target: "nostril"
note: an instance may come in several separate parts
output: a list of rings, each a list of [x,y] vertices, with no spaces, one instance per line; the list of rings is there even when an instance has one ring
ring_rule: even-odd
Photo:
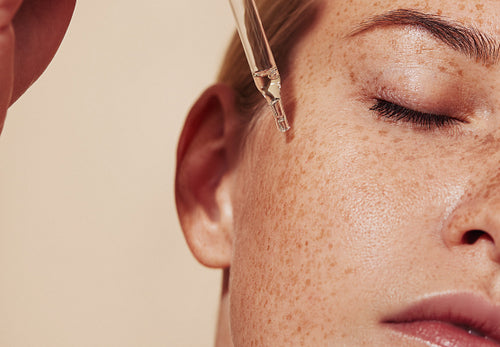
[[[471,245],[475,244],[479,239],[484,238],[488,240],[493,242],[492,238],[488,233],[481,230],[469,230],[464,234],[462,238],[462,242],[466,244]]]

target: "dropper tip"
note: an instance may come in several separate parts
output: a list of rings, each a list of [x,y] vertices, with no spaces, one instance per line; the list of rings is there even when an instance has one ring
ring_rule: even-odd
[[[288,122],[286,117],[285,117],[281,119],[276,119],[276,123],[279,131],[285,133],[283,132],[287,132],[291,128]]]
[[[282,104],[281,99],[276,99],[270,106],[273,112],[273,116],[274,116],[277,127],[280,132],[286,132],[291,128],[289,124]]]

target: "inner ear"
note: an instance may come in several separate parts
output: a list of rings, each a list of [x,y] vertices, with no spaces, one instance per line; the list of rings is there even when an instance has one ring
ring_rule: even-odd
[[[220,217],[219,209],[216,202],[216,191],[227,168],[227,160],[224,145],[224,138],[223,119],[220,118],[221,107],[220,102],[216,97],[211,97],[206,100],[201,100],[204,104],[202,109],[194,111],[199,113],[198,119],[190,124],[186,124],[189,135],[189,140],[184,139],[185,149],[178,148],[183,154],[178,162],[190,169],[188,171],[182,170],[179,173],[185,175],[181,182],[187,183],[187,187],[192,193],[195,203],[199,203],[208,215],[212,221],[218,221]]]
[[[232,175],[229,151],[234,147],[232,138],[234,113],[234,94],[231,88],[224,85],[217,85],[208,89],[198,100],[190,111],[179,141],[176,177],[176,199],[178,214],[186,240],[191,250],[197,259],[206,266],[224,268],[230,265],[232,250],[232,236],[233,230],[231,193],[232,185]]]

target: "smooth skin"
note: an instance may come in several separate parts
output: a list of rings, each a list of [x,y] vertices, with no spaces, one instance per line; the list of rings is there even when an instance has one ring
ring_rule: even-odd
[[[291,67],[284,81],[283,98],[293,129],[285,135],[277,131],[267,108],[263,108],[247,135],[242,129],[234,103],[234,92],[226,85],[215,85],[206,91],[191,110],[179,144],[176,192],[178,210],[185,237],[195,257],[206,266],[224,269],[230,280],[223,287],[217,342],[217,346],[421,346],[428,345],[395,332],[382,323],[386,318],[425,297],[447,293],[471,293],[500,306],[500,63],[485,63],[463,55],[416,27],[393,24],[350,35],[362,22],[376,15],[403,8],[439,15],[466,26],[474,26],[500,42],[500,1],[352,1],[321,1],[319,15],[290,54]],[[408,121],[386,118],[372,109],[380,98],[419,112],[455,117],[458,121],[446,126],[428,128]],[[479,231],[477,239],[468,237],[473,230]]]
[[[0,135],[2,131],[8,107],[18,99],[24,92],[42,73],[51,61],[63,38],[69,24],[77,0],[0,0]]]

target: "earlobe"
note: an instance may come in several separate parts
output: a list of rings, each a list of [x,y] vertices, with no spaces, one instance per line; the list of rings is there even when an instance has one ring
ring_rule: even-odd
[[[177,164],[175,188],[177,209],[182,228],[187,242],[192,252],[201,263],[209,267],[226,268],[230,266],[232,251],[232,231],[233,226],[231,192],[232,166],[229,151],[235,146],[232,142],[234,128],[234,91],[226,85],[218,84],[208,89],[198,100],[189,113],[180,138],[177,156]]]

